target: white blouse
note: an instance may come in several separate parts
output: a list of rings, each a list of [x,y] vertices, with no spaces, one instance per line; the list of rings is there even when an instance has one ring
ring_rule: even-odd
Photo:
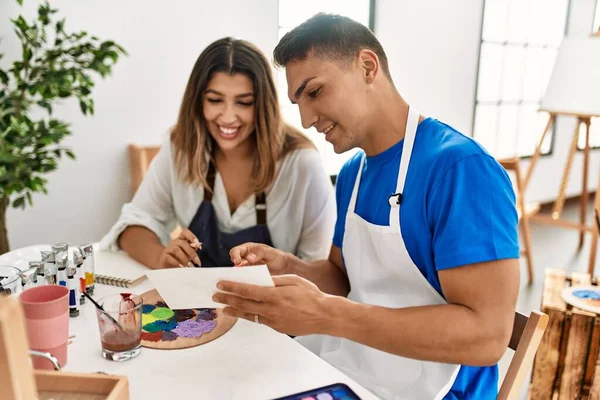
[[[293,254],[305,260],[327,259],[331,246],[336,216],[334,190],[316,149],[299,149],[289,153],[280,161],[276,178],[271,187],[266,191],[267,223],[274,247]],[[179,179],[174,163],[170,141],[166,141],[152,161],[145,177],[131,202],[124,205],[119,219],[99,244],[102,249],[119,250],[117,238],[128,226],[135,225],[143,226],[154,232],[165,246],[170,240],[170,232],[177,226],[188,227],[203,200],[205,188],[185,183]],[[225,189],[220,175],[217,170],[212,201],[221,231],[230,233],[256,225],[255,196],[250,196],[231,215]]]

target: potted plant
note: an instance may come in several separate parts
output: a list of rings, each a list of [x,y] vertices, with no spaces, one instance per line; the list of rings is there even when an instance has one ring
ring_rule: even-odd
[[[91,96],[95,78],[109,76],[120,55],[126,54],[125,50],[113,41],[102,41],[86,32],[68,33],[65,29],[65,19],[56,19],[56,12],[47,1],[39,6],[36,18],[29,22],[22,16],[11,20],[16,34],[20,40],[22,50],[19,59],[14,60],[7,70],[0,68],[0,255],[9,250],[6,215],[8,207],[23,208],[27,205],[32,205],[32,193],[40,192],[47,193],[45,174],[56,169],[59,161],[65,155],[73,160],[75,156],[71,150],[60,145],[64,138],[72,133],[68,122],[53,118],[53,105],[60,101],[72,98],[77,99],[83,115],[94,115],[94,103]],[[16,0],[21,5],[23,0]]]

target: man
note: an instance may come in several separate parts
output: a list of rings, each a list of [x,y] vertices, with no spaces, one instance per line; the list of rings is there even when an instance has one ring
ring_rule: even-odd
[[[286,68],[290,101],[298,104],[304,128],[315,127],[340,153],[356,147],[363,149],[341,169],[337,183],[337,223],[329,259],[306,264],[292,255],[258,244],[248,243],[231,250],[232,261],[238,265],[267,263],[277,287],[269,288],[226,282],[217,285],[225,292],[215,295],[215,300],[228,305],[223,312],[265,324],[290,335],[307,335],[297,340],[383,399],[491,399],[497,397],[497,363],[506,349],[512,329],[520,275],[515,197],[509,178],[499,164],[477,143],[437,120],[423,117],[400,96],[392,81],[385,52],[373,34],[365,26],[342,16],[317,14],[284,36],[274,51],[275,63]]]

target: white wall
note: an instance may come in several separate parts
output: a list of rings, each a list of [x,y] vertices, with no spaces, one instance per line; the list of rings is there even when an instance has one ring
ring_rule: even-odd
[[[269,55],[277,42],[278,0],[247,1],[243,0],[211,1],[183,0],[174,1],[118,0],[86,1],[54,0],[50,3],[66,17],[68,30],[83,29],[103,39],[113,39],[125,47],[129,54],[116,65],[113,75],[104,81],[98,80],[94,96],[96,112],[94,117],[82,117],[76,104],[66,104],[58,110],[57,115],[72,123],[73,136],[65,143],[73,148],[77,156],[77,161],[64,160],[57,171],[49,176],[48,195],[34,195],[34,207],[24,210],[10,210],[8,214],[9,237],[12,248],[38,243],[65,241],[76,243],[99,239],[117,218],[122,205],[129,198],[129,170],[126,148],[128,143],[159,144],[175,121],[184,88],[196,58],[209,43],[224,36],[237,36],[252,41]],[[19,53],[19,45],[7,18],[18,15],[20,8],[14,0],[0,0],[0,51],[6,54],[3,65]],[[24,1],[23,12],[30,16],[35,12],[35,1]]]
[[[176,2],[141,0],[118,1],[114,0],[92,1],[53,0],[51,4],[67,17],[67,29],[84,29],[105,39],[111,38],[124,46],[131,55],[118,62],[112,77],[98,82],[95,94],[96,116],[87,118],[81,117],[76,104],[66,104],[57,114],[72,122],[74,135],[67,142],[76,152],[79,160],[63,162],[56,173],[50,175],[49,195],[34,196],[34,208],[8,211],[9,235],[12,247],[63,240],[73,242],[98,240],[117,218],[121,205],[129,198],[129,173],[126,149],[128,143],[151,144],[159,143],[175,120],[181,96],[190,71],[200,51],[213,40],[227,35],[242,37],[256,43],[269,57],[277,41],[278,15],[278,0],[226,0],[220,1],[180,0]],[[471,134],[481,25],[484,0],[377,0],[376,32],[388,53],[393,77],[402,94],[423,113],[443,120],[466,134]],[[573,125],[570,119],[560,118],[553,155],[541,159],[528,191],[530,200],[550,200],[556,196]],[[0,51],[6,53],[5,62],[19,52],[18,43],[6,18],[17,15],[19,8],[14,0],[0,0]],[[594,0],[572,0],[570,28],[572,34],[587,34],[583,26],[591,25]],[[580,191],[581,155],[577,156],[568,193],[573,196]],[[590,187],[597,185],[600,151],[594,150],[591,161]],[[30,16],[34,8],[29,0],[24,7]]]
[[[455,0],[451,1],[437,0],[378,0],[377,5],[375,30],[388,56],[392,76],[398,89],[405,99],[419,109],[422,114],[436,118],[449,124],[465,134],[470,135],[473,117],[483,0]]]
[[[376,32],[387,52],[393,77],[398,89],[409,102],[417,107],[423,114],[440,119],[466,134],[471,136],[476,88],[476,81],[483,12],[483,0],[456,0],[452,1],[434,0],[378,0],[376,19]],[[527,191],[528,201],[550,201],[556,198],[575,123],[574,118],[559,118],[552,156],[543,156],[538,163]],[[590,35],[596,0],[577,0],[571,2],[569,17],[569,36]],[[578,154],[573,165],[566,195],[573,196],[581,193],[582,154]],[[592,150],[590,160],[589,189],[597,188],[599,178],[600,150]],[[523,161],[523,169],[528,168],[528,161]]]

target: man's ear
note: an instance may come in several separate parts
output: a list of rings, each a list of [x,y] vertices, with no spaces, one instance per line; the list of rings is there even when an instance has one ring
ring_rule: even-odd
[[[363,73],[365,79],[367,83],[372,83],[377,76],[380,70],[380,65],[378,57],[373,51],[367,49],[363,49],[359,51],[358,58],[359,66]]]

